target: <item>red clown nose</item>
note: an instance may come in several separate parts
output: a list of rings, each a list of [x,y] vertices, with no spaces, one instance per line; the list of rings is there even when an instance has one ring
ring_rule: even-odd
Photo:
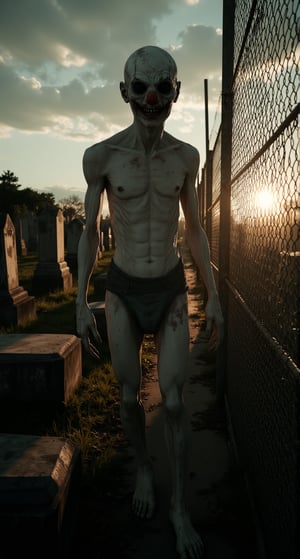
[[[158,102],[158,98],[156,92],[152,91],[150,91],[147,96],[146,101],[148,104],[153,105],[157,104]]]

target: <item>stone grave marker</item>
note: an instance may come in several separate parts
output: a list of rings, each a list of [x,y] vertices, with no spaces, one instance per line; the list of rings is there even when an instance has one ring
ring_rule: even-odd
[[[68,265],[72,268],[77,268],[77,260],[78,246],[81,235],[84,229],[84,225],[82,221],[76,218],[75,218],[66,226],[67,232],[66,238],[67,250],[67,257]]]
[[[17,253],[15,228],[9,214],[0,213],[0,325],[6,327],[26,324],[28,321],[36,318],[35,298],[29,295],[19,283]]]
[[[16,223],[15,231],[16,231],[17,254],[19,256],[26,256],[28,252],[27,249],[26,243],[24,238],[23,229],[23,219],[21,216],[17,218]]]
[[[36,215],[32,213],[28,213],[22,216],[22,235],[28,251],[37,251],[38,245],[38,219]]]
[[[64,219],[62,211],[60,210],[46,210],[40,214],[38,222],[39,226],[38,261],[34,274],[32,283],[35,292],[40,292],[48,290],[57,290],[55,289],[67,290],[72,287],[72,275],[65,259],[64,240]]]

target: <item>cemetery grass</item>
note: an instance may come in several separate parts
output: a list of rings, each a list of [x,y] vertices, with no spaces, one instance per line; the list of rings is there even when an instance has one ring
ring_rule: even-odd
[[[119,557],[127,557],[126,552],[130,538],[130,533],[135,527],[127,513],[129,504],[128,481],[125,474],[126,464],[130,458],[127,452],[128,442],[121,425],[119,415],[119,388],[113,373],[108,345],[104,342],[102,348],[102,358],[99,364],[82,351],[82,381],[71,399],[65,404],[55,405],[24,403],[1,403],[0,412],[0,432],[54,436],[66,438],[80,448],[82,469],[81,478],[81,515],[77,546],[79,550],[83,544],[85,557],[96,557],[92,550],[96,547],[105,552],[101,557],[111,556],[112,549]],[[37,262],[35,253],[19,259],[19,284],[36,298],[37,319],[23,326],[8,329],[0,328],[0,335],[6,333],[53,333],[76,334],[75,319],[75,300],[77,292],[77,278],[72,269],[73,287],[66,292],[57,290],[43,295],[35,295],[31,288],[31,282]],[[94,276],[107,270],[112,254],[108,251],[97,263],[91,277],[89,292],[89,302],[100,299],[93,294],[93,280]],[[143,352],[143,373],[147,375],[154,349],[153,343],[145,338]],[[121,502],[126,503],[125,514],[120,506]],[[114,536],[117,527],[118,539]]]

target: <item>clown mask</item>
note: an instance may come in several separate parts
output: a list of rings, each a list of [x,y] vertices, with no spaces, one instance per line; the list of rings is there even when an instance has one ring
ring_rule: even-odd
[[[130,104],[135,119],[137,119],[145,125],[154,125],[161,124],[167,119],[170,114],[173,102],[176,102],[180,89],[180,82],[177,81],[177,71],[176,64],[172,57],[165,51],[157,47],[150,46],[141,48],[133,53],[126,62],[124,73],[125,82],[120,82],[120,88],[123,99]]]

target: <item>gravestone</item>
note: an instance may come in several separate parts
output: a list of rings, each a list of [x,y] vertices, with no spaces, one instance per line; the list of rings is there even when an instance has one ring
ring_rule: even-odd
[[[22,235],[28,251],[34,252],[37,251],[38,245],[38,219],[36,215],[32,213],[28,213],[22,216]]]
[[[72,286],[72,275],[65,259],[64,240],[64,219],[62,210],[46,210],[41,213],[38,220],[39,232],[38,255],[39,260],[35,270],[32,282],[35,292],[43,292],[51,290],[69,290]]]
[[[68,264],[72,270],[72,268],[77,268],[77,260],[78,246],[80,238],[84,228],[84,225],[82,221],[76,218],[75,218],[66,226],[67,232],[66,238],[67,250],[67,258]]]
[[[1,536],[1,558],[8,559],[15,557],[29,557],[33,559],[49,559],[54,557],[64,559],[71,557],[74,552],[75,537],[79,519],[81,460],[81,456],[79,448],[69,441],[63,438],[57,437],[1,433],[0,438],[0,514]]]
[[[81,341],[76,335],[62,334],[5,334],[0,337],[0,401],[23,402],[47,402],[57,404],[66,403],[80,384],[82,377],[82,356]]]
[[[23,219],[20,215],[16,220],[16,224],[15,229],[16,233],[17,253],[18,256],[26,256],[27,254],[27,248],[23,233]]]
[[[17,255],[15,228],[9,214],[0,213],[0,325],[6,327],[26,324],[28,321],[36,318],[35,298],[29,295],[19,283]]]
[[[102,235],[102,242],[104,251],[109,251],[110,249],[110,237],[111,223],[110,219],[107,215],[105,219],[101,219],[100,226],[100,231]]]

